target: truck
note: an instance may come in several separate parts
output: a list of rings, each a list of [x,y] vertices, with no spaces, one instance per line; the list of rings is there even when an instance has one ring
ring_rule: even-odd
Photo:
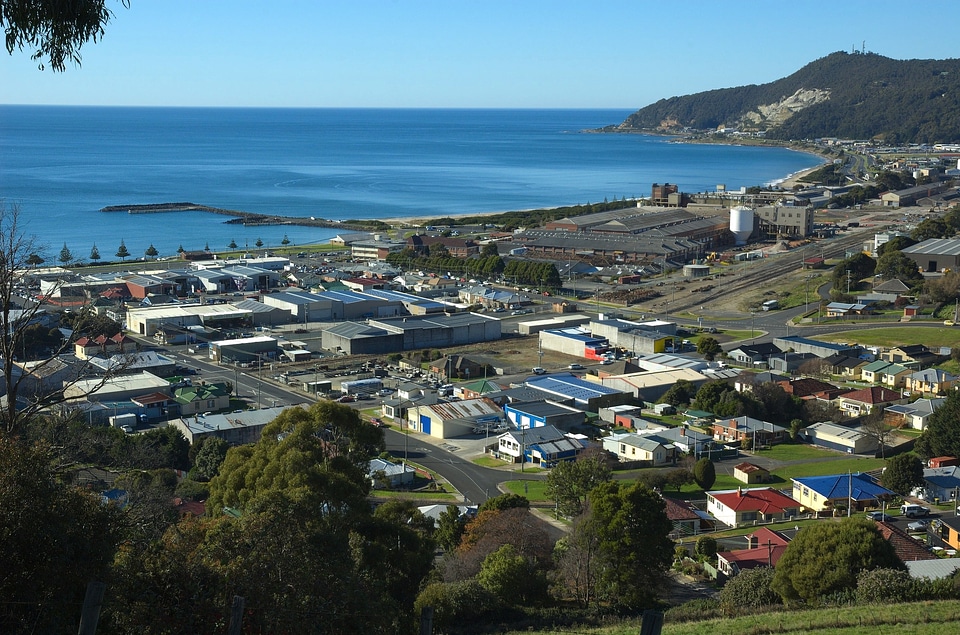
[[[341,383],[341,390],[344,395],[351,395],[376,393],[383,389],[383,384],[381,378],[359,379],[361,380],[346,381]]]
[[[138,415],[134,413],[127,413],[125,414],[110,416],[108,420],[111,427],[122,428],[125,432],[128,426],[131,430],[137,426],[139,421]]]

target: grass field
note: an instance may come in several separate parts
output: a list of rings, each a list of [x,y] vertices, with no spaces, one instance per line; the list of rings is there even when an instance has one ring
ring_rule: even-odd
[[[772,613],[735,618],[683,623],[665,623],[662,630],[662,635],[729,635],[787,633],[810,635],[874,635],[887,633],[901,635],[928,635],[960,632],[960,600],[899,604],[870,605]],[[640,630],[640,619],[615,626],[591,628],[581,627],[544,631],[524,630],[525,635],[556,635],[565,633],[581,635],[636,635]]]
[[[923,344],[929,347],[937,347],[941,346],[952,347],[960,346],[960,327],[944,327],[935,328],[931,327],[906,327],[866,328],[851,332],[845,332],[829,335],[817,336],[813,339],[832,342],[848,342],[855,341],[859,344],[870,346],[884,346],[888,347],[913,344]]]

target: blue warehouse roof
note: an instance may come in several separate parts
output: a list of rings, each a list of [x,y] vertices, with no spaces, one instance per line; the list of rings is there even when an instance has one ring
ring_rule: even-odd
[[[872,478],[864,474],[843,474],[813,477],[795,478],[791,480],[816,492],[827,499],[833,499],[846,498],[851,495],[854,500],[873,500],[884,494],[892,496],[894,493],[874,482]]]
[[[557,375],[530,377],[524,385],[546,392],[559,395],[579,401],[584,402],[590,399],[607,395],[620,393],[624,391],[586,381],[571,374],[561,374]]]

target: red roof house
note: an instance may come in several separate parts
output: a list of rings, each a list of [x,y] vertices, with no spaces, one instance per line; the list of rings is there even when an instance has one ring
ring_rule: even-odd
[[[765,488],[726,490],[707,493],[707,511],[725,525],[734,526],[759,521],[784,520],[799,514],[799,503],[774,488]]]
[[[774,568],[790,542],[783,534],[764,527],[747,536],[747,548],[743,549],[724,552],[718,552],[718,569],[728,576],[734,576],[744,570],[767,566]]]

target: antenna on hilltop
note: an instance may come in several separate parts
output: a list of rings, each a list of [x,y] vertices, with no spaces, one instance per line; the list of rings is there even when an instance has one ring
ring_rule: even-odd
[[[862,41],[861,54],[865,54],[865,40]]]

